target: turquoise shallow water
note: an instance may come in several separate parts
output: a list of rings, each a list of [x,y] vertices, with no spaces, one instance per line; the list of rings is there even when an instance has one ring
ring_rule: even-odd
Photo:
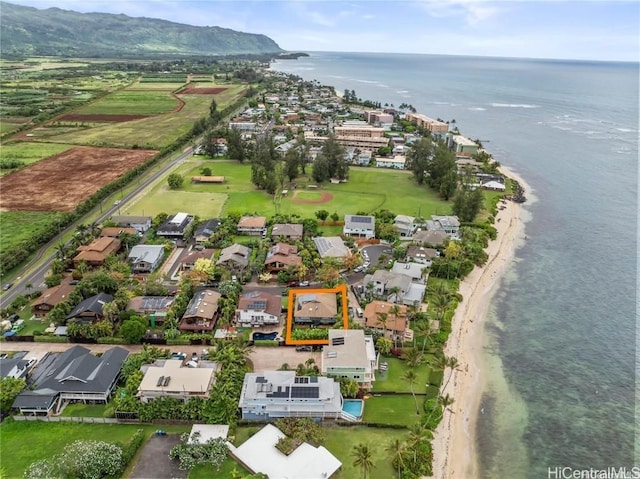
[[[638,64],[622,63],[528,60],[418,55],[314,53],[308,58],[275,64],[273,68],[335,86],[338,91],[354,89],[359,97],[396,105],[407,102],[429,116],[455,121],[463,134],[480,139],[496,158],[522,176],[532,188],[525,208],[529,219],[524,233],[528,236],[494,298],[487,324],[489,343],[485,355],[490,381],[482,400],[477,439],[483,477],[548,477],[548,467],[601,468],[639,465],[636,414],[638,250]]]

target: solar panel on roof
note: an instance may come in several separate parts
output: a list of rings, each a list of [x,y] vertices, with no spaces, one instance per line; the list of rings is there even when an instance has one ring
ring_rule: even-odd
[[[359,223],[370,223],[372,222],[372,218],[369,216],[352,216],[351,219],[352,222]]]
[[[291,398],[302,398],[300,399],[309,398],[319,398],[319,387],[313,387],[293,386],[291,389]]]
[[[258,376],[256,379],[256,383],[266,383],[268,382],[264,376]]]
[[[267,302],[265,301],[254,301],[248,305],[248,309],[265,309],[267,305]]]
[[[311,377],[310,378],[310,382],[313,383],[318,383],[318,378],[314,376],[313,376]]]
[[[295,377],[294,379],[294,383],[299,384],[308,384],[309,382],[309,377]]]
[[[345,338],[343,337],[334,337],[336,338],[332,338],[332,345],[336,346],[337,345],[344,345],[345,343]]]

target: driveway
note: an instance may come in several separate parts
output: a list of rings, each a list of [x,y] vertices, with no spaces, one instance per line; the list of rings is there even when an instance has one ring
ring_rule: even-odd
[[[299,363],[304,363],[308,358],[313,358],[320,368],[321,352],[300,352],[296,351],[295,347],[289,346],[287,347],[254,347],[249,357],[253,363],[254,368],[254,372],[261,372],[279,369],[283,363],[287,363],[291,369],[295,369]]]
[[[387,260],[392,258],[392,248],[387,245],[372,245],[366,247],[362,249],[363,255],[365,251],[369,258],[371,265],[378,265],[380,256],[384,254],[387,256]]]
[[[129,479],[147,479],[151,478],[160,479],[186,479],[188,476],[188,471],[183,471],[179,469],[177,460],[173,462],[169,457],[169,453],[172,447],[180,443],[180,434],[169,434],[165,436],[157,436],[153,434],[144,446],[142,451],[132,472],[129,476]]]

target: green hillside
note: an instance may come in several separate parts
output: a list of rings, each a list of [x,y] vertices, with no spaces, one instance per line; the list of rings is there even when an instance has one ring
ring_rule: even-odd
[[[189,55],[224,55],[274,53],[283,51],[274,41],[265,35],[245,33],[219,27],[198,27],[149,18],[135,18],[122,14],[118,15],[101,13],[80,13],[57,8],[39,9],[0,2],[0,29],[2,33],[2,55],[38,56],[115,57],[138,57],[146,55],[172,54]]]

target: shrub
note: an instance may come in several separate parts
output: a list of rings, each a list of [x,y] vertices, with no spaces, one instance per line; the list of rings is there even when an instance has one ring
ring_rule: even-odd
[[[34,336],[34,342],[43,342],[60,343],[64,343],[68,342],[67,337],[63,336],[43,335],[39,335],[41,336]]]
[[[167,339],[166,342],[168,346],[171,345],[190,345],[190,340],[185,338],[180,337],[180,338],[171,339]]]
[[[100,337],[102,338],[97,338],[97,343],[100,344],[124,344],[125,342],[124,338],[120,337]]]
[[[280,343],[276,340],[255,340],[254,342],[254,346],[259,347],[278,347]]]

